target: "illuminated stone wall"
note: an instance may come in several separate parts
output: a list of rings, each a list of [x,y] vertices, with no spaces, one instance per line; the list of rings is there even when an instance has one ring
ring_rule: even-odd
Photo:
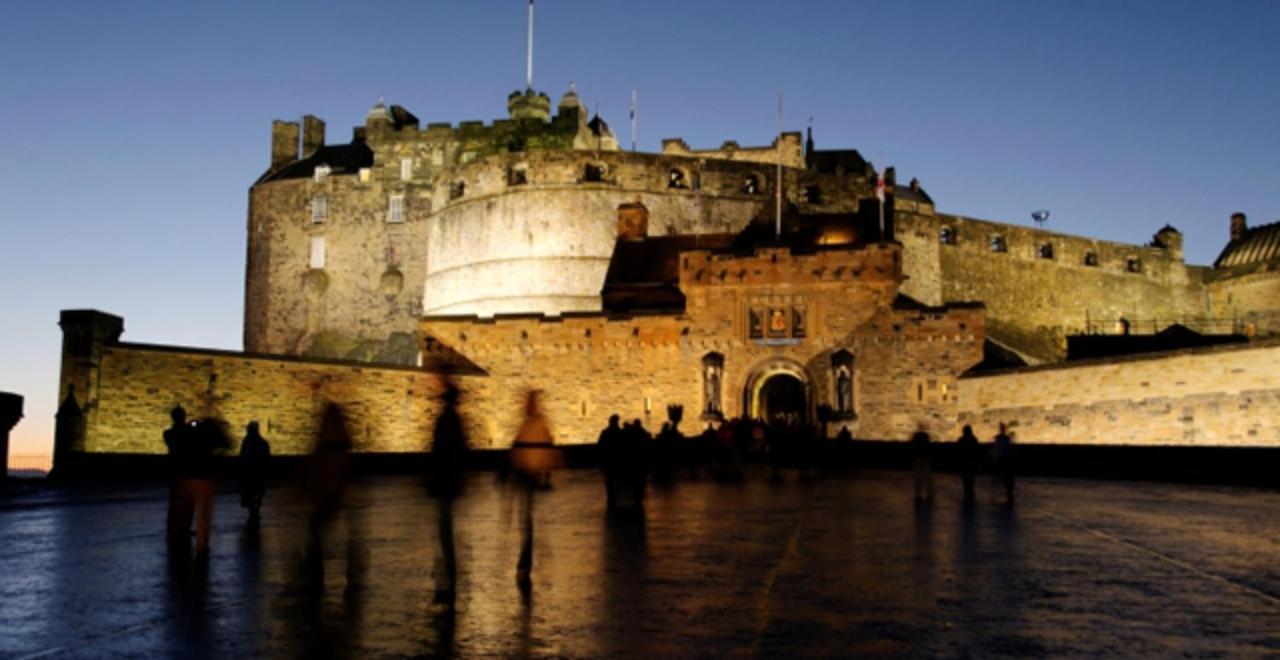
[[[1263,263],[1214,273],[1208,286],[1211,296],[1211,309],[1214,317],[1260,337],[1280,335],[1280,263]]]
[[[911,277],[928,281],[936,271],[937,282],[918,282],[917,291],[939,292],[943,301],[980,301],[987,305],[990,335],[1036,361],[1057,361],[1065,355],[1065,335],[1085,331],[1087,319],[1116,321],[1122,316],[1132,320],[1160,320],[1168,322],[1208,318],[1207,297],[1202,281],[1207,269],[1183,264],[1180,234],[1162,235],[1171,245],[1167,247],[1133,245],[1088,239],[1033,228],[928,212],[898,213],[898,233],[908,252],[919,255],[916,264],[908,271]],[[954,231],[954,244],[941,244],[939,235],[944,226]],[[994,237],[1004,240],[1005,252],[993,251],[991,245]],[[1042,258],[1037,251],[1044,245],[1052,246],[1052,258]],[[1098,265],[1085,265],[1085,253],[1092,252]],[[1139,272],[1129,272],[1129,259],[1136,259]],[[931,272],[928,259],[937,258],[937,270]]]
[[[981,359],[984,315],[980,307],[894,309],[902,256],[897,245],[876,245],[863,250],[834,251],[794,257],[783,249],[763,249],[745,259],[693,251],[682,255],[681,286],[688,299],[686,314],[624,317],[593,314],[558,317],[425,318],[421,327],[435,350],[460,352],[490,374],[488,397],[471,397],[471,409],[499,434],[518,425],[521,395],[529,389],[543,390],[548,413],[560,442],[593,442],[610,414],[642,420],[651,431],[661,427],[668,405],[684,406],[686,433],[700,428],[704,401],[702,359],[712,352],[724,356],[721,408],[729,417],[751,412],[749,391],[760,375],[781,369],[802,376],[812,405],[834,402],[831,354],[844,348],[854,355],[854,407],[858,417],[831,425],[831,434],[844,424],[858,437],[904,440],[919,424],[938,432],[949,431],[955,420],[953,392],[958,375]],[[802,309],[808,325],[804,337],[773,341],[752,339],[749,318],[751,310]]]
[[[992,438],[999,422],[1011,423],[1019,443],[1029,444],[1168,445],[1213,446],[1257,446],[1280,447],[1280,342],[1271,341],[1235,346],[1191,350],[1173,353],[1024,369],[1009,373],[961,378],[959,424],[971,424],[984,441]]]

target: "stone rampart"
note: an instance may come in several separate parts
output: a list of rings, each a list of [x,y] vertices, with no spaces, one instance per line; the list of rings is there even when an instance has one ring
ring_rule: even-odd
[[[1280,447],[1280,342],[1272,341],[1236,346],[1182,351],[1173,353],[1022,369],[1003,373],[965,377],[959,383],[959,424],[972,424],[977,434],[986,441],[994,435],[998,422],[1009,423],[1021,444],[1229,446]]]

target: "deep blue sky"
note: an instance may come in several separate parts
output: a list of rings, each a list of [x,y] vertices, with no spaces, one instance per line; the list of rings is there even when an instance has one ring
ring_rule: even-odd
[[[1185,233],[1189,263],[1210,263],[1226,239],[1229,213],[1244,210],[1256,224],[1280,217],[1280,49],[1275,38],[1280,2],[885,2],[736,0],[732,2],[542,0],[538,6],[535,86],[558,98],[573,80],[588,107],[597,105],[625,143],[630,90],[640,90],[640,149],[656,150],[662,137],[683,137],[694,147],[766,143],[774,136],[776,92],[785,89],[788,130],[801,130],[812,115],[819,148],[854,147],[878,163],[896,165],[901,180],[918,177],[943,211],[1020,223],[1036,208],[1052,209],[1051,229],[1121,241],[1144,242],[1167,221]],[[228,348],[240,348],[247,188],[268,163],[270,121],[315,112],[328,122],[330,142],[344,141],[381,93],[430,122],[503,117],[507,93],[523,85],[525,3],[521,0],[305,4],[300,2],[9,2],[0,4],[0,226],[0,389],[28,396],[28,417],[15,431],[15,454],[49,450],[60,347],[59,309],[90,306],[124,316],[128,340]]]

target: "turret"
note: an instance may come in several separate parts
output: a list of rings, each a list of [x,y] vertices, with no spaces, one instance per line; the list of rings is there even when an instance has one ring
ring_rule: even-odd
[[[509,117],[514,120],[529,119],[534,119],[544,122],[548,121],[550,116],[550,99],[546,94],[529,89],[523,92],[517,91],[511,93],[508,98]]]
[[[325,122],[322,120],[312,115],[304,115],[302,122],[302,147],[301,158],[307,158],[314,154],[318,149],[324,145],[325,133]]]
[[[386,105],[384,97],[379,97],[378,103],[371,108],[366,115],[366,136],[373,138],[392,130],[394,125],[391,114]]]
[[[1154,235],[1153,242],[1155,246],[1163,248],[1168,252],[1169,256],[1181,260],[1183,256],[1183,236],[1178,230],[1170,225],[1167,224]]]
[[[1243,237],[1248,228],[1246,216],[1243,212],[1237,212],[1232,214],[1230,222],[1230,241],[1236,241]]]
[[[272,126],[271,170],[276,170],[298,159],[299,123],[280,120],[274,120]]]

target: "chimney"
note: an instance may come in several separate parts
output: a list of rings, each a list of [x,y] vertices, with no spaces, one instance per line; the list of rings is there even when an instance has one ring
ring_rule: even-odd
[[[1240,239],[1247,230],[1246,214],[1238,212],[1231,215],[1230,230],[1230,237],[1231,241],[1236,241]]]
[[[271,170],[276,170],[298,159],[299,126],[297,122],[288,122],[280,120],[274,120],[272,126]]]
[[[314,154],[318,149],[324,145],[325,131],[325,125],[324,121],[312,115],[304,115],[302,122],[302,149],[301,158],[307,158]]]

